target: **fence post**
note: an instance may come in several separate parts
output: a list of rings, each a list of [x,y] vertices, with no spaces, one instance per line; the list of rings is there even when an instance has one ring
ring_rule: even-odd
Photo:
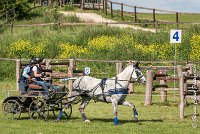
[[[138,7],[134,6],[134,13],[135,19],[134,20],[136,24],[137,21],[137,8]]]
[[[68,72],[68,77],[73,77],[73,70],[75,63],[74,65],[75,61],[74,59],[69,59],[69,63]],[[71,94],[73,87],[73,80],[69,80],[68,86],[69,92],[69,96],[71,96]]]
[[[121,20],[123,20],[123,3],[121,3]]]
[[[16,90],[19,91],[19,83],[18,83],[20,76],[20,60],[18,60],[20,59],[16,60]]]
[[[155,9],[153,9],[153,16],[154,28],[156,28],[156,23],[155,25],[156,20]]]
[[[113,8],[112,4],[114,3],[110,2],[111,14],[111,18],[113,18]]]
[[[95,1],[96,0],[91,1],[93,2],[93,11],[95,8],[95,3],[94,5]]]
[[[65,5],[65,0],[62,0],[62,4]]]
[[[180,118],[180,119],[184,119],[184,76],[185,75],[181,74],[179,76],[179,86],[180,100],[179,108],[180,114],[179,112]]]
[[[103,12],[105,12],[105,0],[103,0]]]
[[[147,70],[146,74],[147,80],[146,86],[145,97],[144,104],[145,106],[150,105],[151,105],[152,101],[152,95],[153,81],[153,70]]]
[[[177,29],[179,25],[178,26],[179,20],[178,12],[176,12],[176,17]]]
[[[100,10],[100,2],[102,1],[98,0],[98,10]]]
[[[60,7],[61,9],[62,6],[62,0],[59,1]]]
[[[85,0],[81,0],[81,9],[84,10],[85,4]]]
[[[105,13],[107,16],[107,0],[103,0],[105,1],[105,5],[104,3],[105,7]]]

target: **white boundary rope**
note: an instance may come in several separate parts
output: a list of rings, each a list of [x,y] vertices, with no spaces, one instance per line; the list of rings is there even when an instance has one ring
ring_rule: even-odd
[[[192,128],[197,128],[197,120],[198,122],[197,115],[197,107],[198,103],[197,98],[197,94],[195,89],[197,88],[197,82],[196,78],[197,78],[196,70],[196,66],[195,63],[193,67],[194,71],[194,75],[193,84],[192,86],[194,90],[193,89],[194,94],[193,105],[194,103],[194,108],[192,118],[193,123],[192,124]]]

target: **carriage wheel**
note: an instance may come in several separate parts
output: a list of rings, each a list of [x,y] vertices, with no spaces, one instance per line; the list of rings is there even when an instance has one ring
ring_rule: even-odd
[[[4,104],[3,108],[4,114],[7,119],[13,119],[11,120],[15,119],[19,119],[21,115],[21,106],[19,102],[15,100],[9,100]]]
[[[60,102],[59,104],[55,105],[56,106],[53,110],[53,114],[55,118],[57,118],[59,114],[63,109],[64,107],[64,111],[63,116],[62,118],[69,119],[72,113],[72,105],[71,104],[67,104],[66,108],[64,104],[63,106]]]
[[[48,116],[48,111],[47,106],[45,102],[41,100],[35,100],[32,102],[31,103],[29,107],[29,116],[30,118],[35,120],[41,118],[42,118],[46,120]]]

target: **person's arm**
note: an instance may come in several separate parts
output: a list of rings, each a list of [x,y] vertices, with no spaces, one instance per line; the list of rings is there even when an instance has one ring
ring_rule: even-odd
[[[37,67],[38,66],[34,66],[32,70],[33,70],[34,74],[34,77],[41,77],[42,75],[43,74],[38,74]]]
[[[28,74],[30,71],[30,67],[28,66],[26,67],[25,67],[22,74],[25,78],[30,79],[30,76]]]

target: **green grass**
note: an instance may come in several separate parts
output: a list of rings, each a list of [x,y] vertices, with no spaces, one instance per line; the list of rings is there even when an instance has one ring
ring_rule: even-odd
[[[139,113],[139,123],[134,123],[132,119],[132,112],[131,108],[122,106],[118,106],[118,114],[119,122],[122,124],[118,126],[114,126],[113,123],[112,105],[104,103],[99,102],[95,103],[91,101],[88,106],[85,110],[85,112],[88,117],[92,122],[90,123],[84,123],[78,110],[78,104],[73,106],[73,110],[71,118],[68,120],[61,119],[60,122],[55,122],[52,115],[50,117],[47,121],[41,120],[30,120],[27,113],[23,113],[21,118],[18,120],[6,120],[3,114],[2,110],[0,110],[0,126],[1,130],[0,133],[4,134],[8,134],[12,133],[17,134],[33,134],[46,134],[61,133],[78,134],[76,133],[85,134],[91,133],[100,134],[104,133],[107,134],[122,134],[120,133],[129,134],[134,134],[132,133],[141,134],[172,134],[170,133],[183,134],[193,133],[195,134],[199,133],[200,126],[194,130],[191,126],[192,124],[191,115],[193,111],[193,105],[190,105],[185,108],[185,113],[186,117],[182,122],[179,118],[179,112],[178,107],[179,97],[176,93],[174,98],[174,92],[168,93],[168,102],[164,103],[159,103],[159,92],[154,93],[153,100],[153,105],[148,107],[143,106],[144,94],[144,87],[136,84],[135,90],[135,94],[128,96],[127,100],[134,103]],[[0,104],[5,98],[5,85],[11,85],[11,89],[15,89],[15,82],[11,80],[12,81],[6,81],[0,82]],[[200,109],[198,106],[198,112]]]

